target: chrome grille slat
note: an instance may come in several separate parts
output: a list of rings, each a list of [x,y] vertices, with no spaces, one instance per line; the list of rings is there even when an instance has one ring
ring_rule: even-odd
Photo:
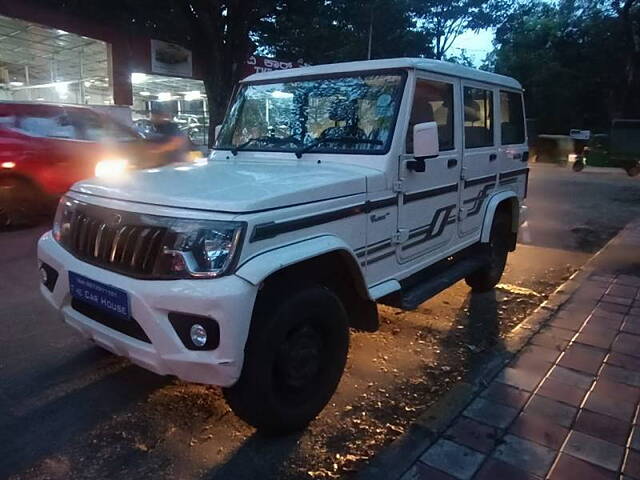
[[[130,263],[130,267],[136,267],[136,260],[139,258],[141,249],[142,249],[143,243],[146,237],[151,230],[150,228],[143,228],[141,233],[137,237],[134,248]]]
[[[116,234],[112,243],[112,247],[110,257],[110,262],[114,264],[120,241],[120,239],[128,227],[124,226],[119,229]]]
[[[100,254],[101,247],[103,235],[106,228],[107,228],[107,224],[101,223],[98,228],[98,230],[96,236],[94,248],[93,255],[95,258],[99,258]]]
[[[157,229],[155,233],[151,237],[148,248],[143,260],[142,264],[142,268],[143,272],[147,273],[151,273],[153,266],[153,261],[154,259],[152,253],[155,252],[156,248],[155,246],[158,241],[162,239],[163,229]]]

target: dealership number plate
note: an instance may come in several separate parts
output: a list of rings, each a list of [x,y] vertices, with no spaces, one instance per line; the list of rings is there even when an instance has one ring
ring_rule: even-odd
[[[129,303],[128,293],[118,288],[95,281],[73,272],[69,272],[69,281],[71,296],[74,298],[92,305],[104,311],[122,318],[130,318]]]

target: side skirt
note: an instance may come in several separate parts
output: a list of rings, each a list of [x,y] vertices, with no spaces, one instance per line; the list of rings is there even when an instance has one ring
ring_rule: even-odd
[[[420,304],[436,295],[450,286],[487,264],[489,260],[488,245],[479,243],[466,248],[454,255],[429,266],[405,279],[400,282],[402,289],[398,292],[382,297],[378,302],[401,309],[410,310],[416,309]]]

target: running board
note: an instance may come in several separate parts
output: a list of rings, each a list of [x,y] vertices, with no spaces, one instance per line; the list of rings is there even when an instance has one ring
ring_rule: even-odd
[[[483,255],[475,255],[460,260],[443,271],[437,273],[430,277],[403,290],[400,300],[400,308],[407,310],[414,310],[425,301],[449,287],[485,265],[489,259]]]

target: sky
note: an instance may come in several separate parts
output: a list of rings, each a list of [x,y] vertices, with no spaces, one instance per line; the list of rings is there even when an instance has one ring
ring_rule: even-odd
[[[467,55],[473,59],[476,66],[479,66],[482,62],[487,54],[492,50],[492,41],[494,37],[494,33],[493,29],[485,29],[478,32],[468,31],[464,33],[455,40],[449,53],[453,55],[458,55],[461,49],[465,50]]]

